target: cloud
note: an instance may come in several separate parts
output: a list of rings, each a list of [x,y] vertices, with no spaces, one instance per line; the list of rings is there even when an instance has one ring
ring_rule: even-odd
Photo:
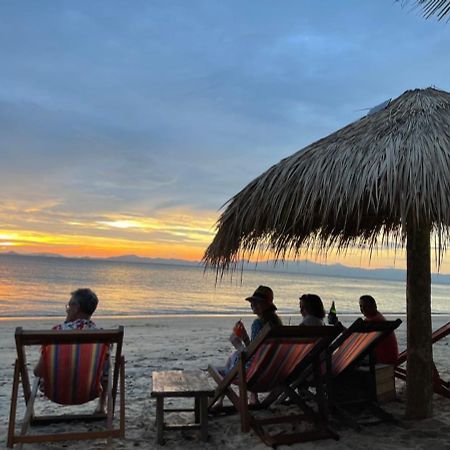
[[[107,221],[109,217],[159,218],[174,211],[189,210],[189,218],[204,214],[214,223],[219,207],[261,172],[302,147],[361,117],[366,109],[411,88],[433,85],[449,90],[450,59],[445,58],[450,32],[447,26],[423,20],[420,15],[408,13],[395,3],[367,2],[285,2],[282,8],[267,0],[255,2],[157,1],[116,2],[112,8],[109,1],[90,2],[73,2],[1,2],[0,53],[0,219],[8,225],[68,232],[74,224]]]

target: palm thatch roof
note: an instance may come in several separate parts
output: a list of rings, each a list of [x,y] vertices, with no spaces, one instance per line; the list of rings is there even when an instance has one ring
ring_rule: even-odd
[[[449,235],[447,229],[450,225],[450,94],[433,88],[408,90],[382,110],[361,119],[287,157],[255,179],[229,201],[217,224],[217,234],[204,255],[204,263],[226,271],[237,262],[262,246],[282,259],[289,254],[298,255],[301,249],[315,248],[325,250],[334,247],[344,249],[353,244],[364,244],[372,248],[387,238],[394,238],[397,242],[405,243],[406,224],[414,229],[424,225],[431,226],[437,237],[438,247],[444,249]]]
[[[428,19],[433,16],[437,16],[439,20],[450,15],[450,0],[415,0],[416,5],[422,8],[424,16]],[[410,2],[407,0],[396,0],[397,2],[401,2],[403,4]]]

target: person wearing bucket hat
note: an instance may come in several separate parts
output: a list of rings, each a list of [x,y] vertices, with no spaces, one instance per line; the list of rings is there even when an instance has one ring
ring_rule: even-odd
[[[260,285],[255,291],[252,296],[246,298],[246,301],[249,301],[253,312],[257,317],[252,324],[250,341],[255,338],[266,323],[270,323],[273,325],[282,325],[281,319],[279,317],[276,313],[277,308],[274,303],[274,295],[272,290],[270,287]]]
[[[239,320],[234,327],[233,332],[236,336],[230,338],[237,349],[242,350],[241,344],[248,346],[251,340],[253,340],[266,323],[270,323],[273,325],[282,325],[281,320],[275,312],[277,308],[273,302],[274,296],[272,289],[267,286],[260,285],[251,296],[245,298],[245,300],[249,302],[252,310],[258,317],[253,321],[251,331],[251,339],[248,335],[242,322]],[[236,342],[236,337],[237,337],[243,342]]]
[[[252,296],[246,298],[245,300],[248,301],[258,301],[263,300],[273,304],[274,296],[272,289],[269,287],[260,285],[255,291]]]
[[[260,285],[254,292],[252,296],[245,298],[250,304],[252,311],[257,317],[253,322],[251,328],[251,337],[249,337],[242,322],[238,321],[234,327],[230,339],[237,350],[229,357],[225,367],[218,367],[219,372],[224,376],[230,372],[238,363],[240,353],[258,334],[267,323],[274,325],[282,325],[282,321],[276,313],[277,308],[274,303],[274,294],[270,287]],[[250,396],[249,400],[250,404],[258,404],[258,398],[256,393],[250,392]],[[212,410],[220,410],[223,402],[223,396],[217,400]]]

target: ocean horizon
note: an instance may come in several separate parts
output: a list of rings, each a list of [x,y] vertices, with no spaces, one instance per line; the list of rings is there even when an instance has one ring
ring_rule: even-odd
[[[121,262],[117,261],[61,258],[42,256],[22,256],[0,255],[0,317],[59,317],[65,314],[65,306],[72,291],[80,287],[91,287],[101,299],[95,316],[101,317],[117,316],[194,315],[251,315],[248,304],[244,300],[260,284],[271,286],[275,294],[275,302],[281,315],[294,316],[298,314],[298,297],[304,293],[315,293],[321,296],[326,309],[335,301],[338,313],[348,315],[359,314],[358,297],[364,294],[371,294],[376,298],[380,310],[387,314],[402,315],[406,313],[405,297],[406,288],[405,283],[400,281],[271,272],[249,270],[235,273],[233,277],[226,276],[216,284],[216,273],[205,272],[202,267],[164,264]],[[449,286],[435,283],[432,287],[432,314],[450,314],[450,303],[448,299]]]

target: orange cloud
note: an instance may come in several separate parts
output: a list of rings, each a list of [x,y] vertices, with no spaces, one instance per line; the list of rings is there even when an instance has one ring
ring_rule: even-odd
[[[28,213],[22,217],[22,224],[17,221],[8,223],[10,216],[0,209],[0,220],[9,227],[0,230],[0,249],[6,250],[11,248],[23,252],[48,252],[71,256],[105,257],[132,254],[148,257],[177,258],[191,260],[200,260],[206,248],[214,237],[214,226],[217,219],[217,213],[209,211],[191,211],[187,209],[176,209],[160,212],[152,217],[147,217],[136,214],[112,214],[78,215],[75,220],[66,213],[56,217],[52,222],[48,217],[42,222],[38,213]],[[301,255],[301,259],[308,259],[322,263],[334,264],[339,263],[354,267],[373,268],[395,267],[400,269],[406,267],[404,250],[375,250],[372,255],[365,249],[351,248],[344,252],[332,251],[326,256],[311,252]],[[263,261],[274,258],[270,253],[261,255],[253,255],[251,259]],[[450,262],[444,259],[440,271],[446,273],[450,272]]]
[[[199,260],[203,255],[205,249],[214,236],[212,227],[216,219],[213,215],[206,213],[190,213],[186,211],[173,211],[169,214],[155,218],[121,215],[106,215],[103,220],[90,220],[87,216],[75,221],[63,221],[64,231],[56,223],[52,230],[44,231],[23,228],[11,230],[0,230],[0,246],[7,245],[14,246],[23,252],[48,252],[62,254],[68,256],[81,256],[104,257],[126,254],[133,254],[149,257],[178,258],[192,260]],[[27,225],[33,226],[33,222]]]

